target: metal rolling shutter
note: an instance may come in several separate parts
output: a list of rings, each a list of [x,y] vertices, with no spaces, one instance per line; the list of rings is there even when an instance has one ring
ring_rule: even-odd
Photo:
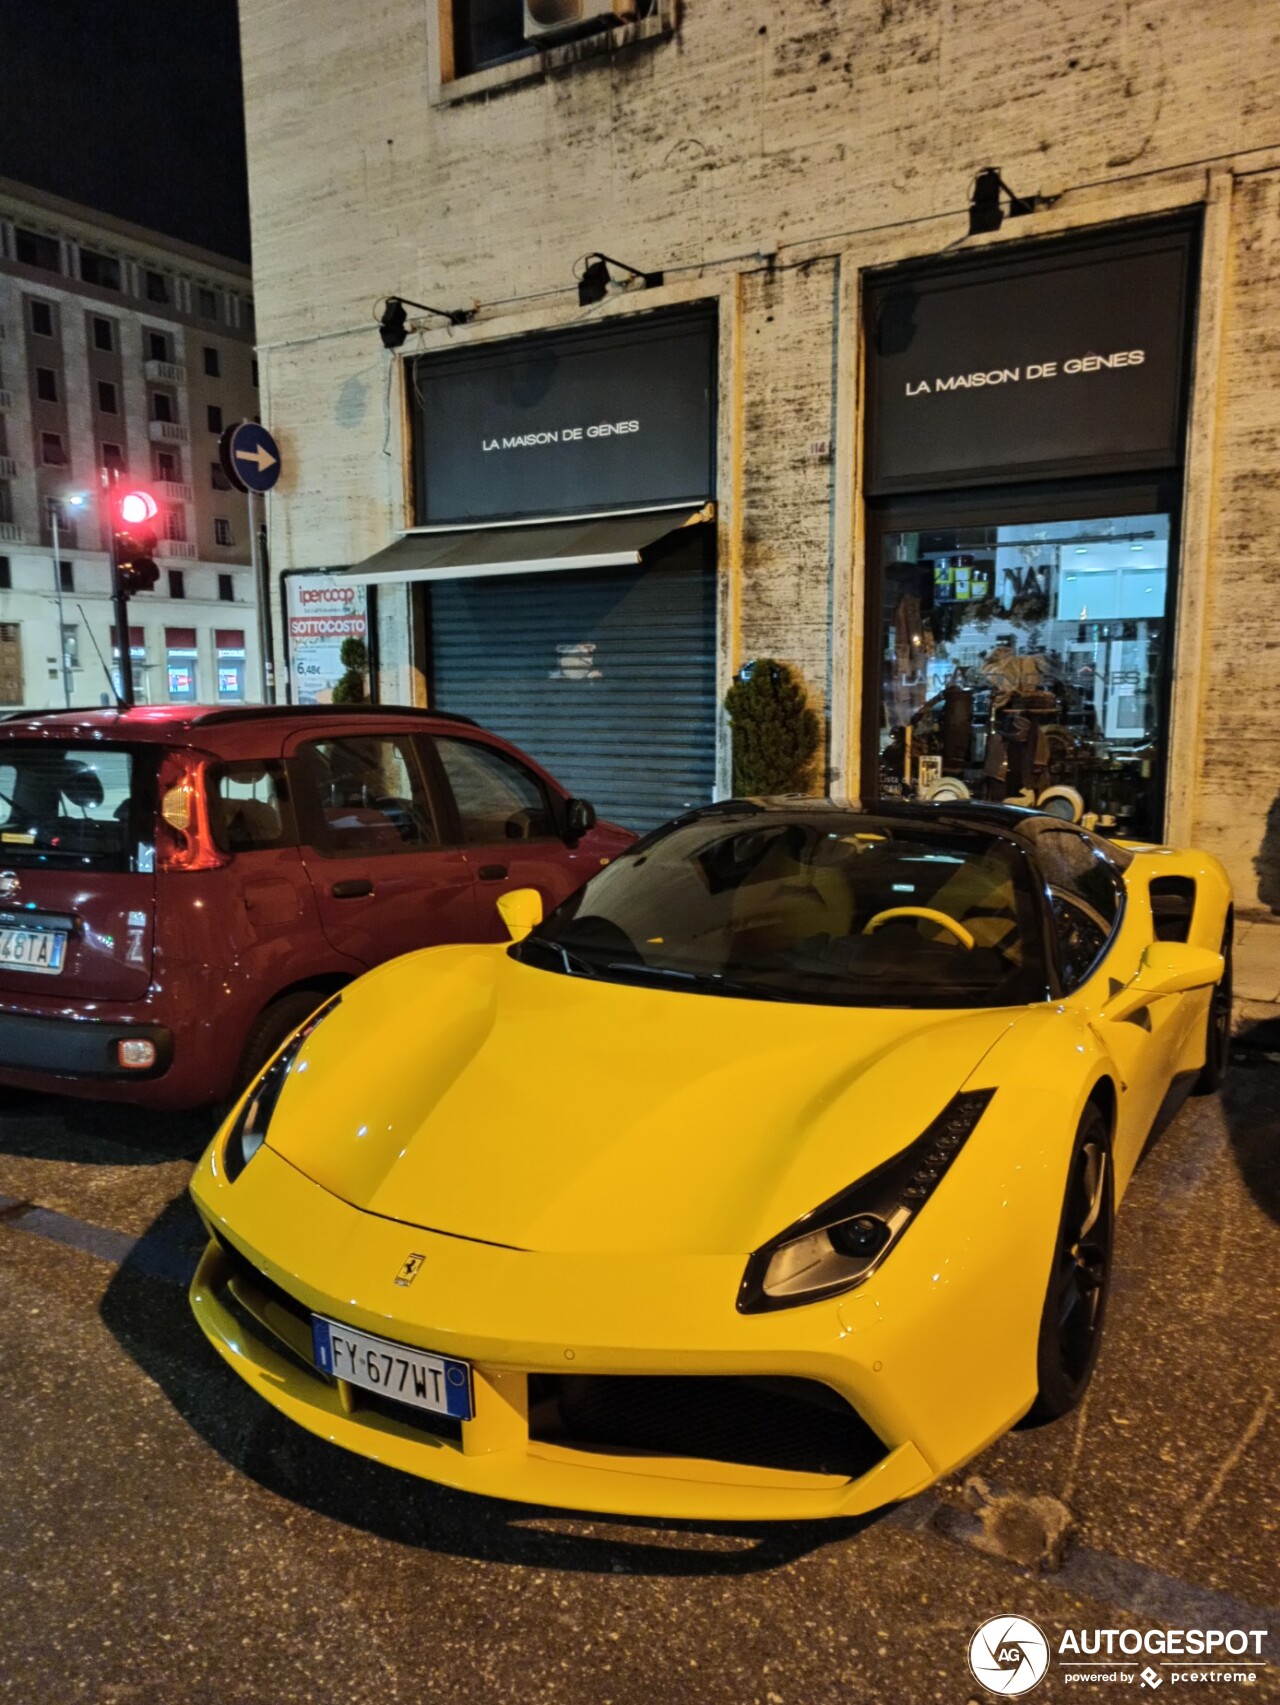
[[[697,551],[697,561],[558,573],[437,581],[430,589],[433,703],[470,715],[527,751],[573,793],[592,802],[600,815],[641,832],[712,796],[715,761],[715,575]],[[587,646],[596,649],[574,653],[557,648]]]

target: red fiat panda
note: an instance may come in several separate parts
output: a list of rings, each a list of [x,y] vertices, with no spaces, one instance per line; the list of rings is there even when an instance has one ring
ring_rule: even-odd
[[[508,888],[536,887],[549,910],[635,837],[596,815],[514,747],[462,717],[399,707],[159,707],[7,716],[0,724],[0,1084],[175,1109],[220,1101],[243,1084],[325,995],[385,959],[430,944],[504,939],[495,901]]]

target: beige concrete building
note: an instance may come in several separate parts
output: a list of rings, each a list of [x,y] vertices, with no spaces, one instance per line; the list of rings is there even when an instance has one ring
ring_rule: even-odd
[[[311,0],[241,0],[263,413],[285,455],[270,514],[274,569],[332,574],[293,582],[278,664],[303,597],[364,598],[383,696],[437,700],[488,719],[610,810],[640,823],[731,785],[722,697],[743,662],[770,655],[797,667],[825,717],[827,781],[841,793],[928,791],[940,777],[983,797],[1043,798],[1130,833],[1194,838],[1227,861],[1243,909],[1280,906],[1280,649],[1274,634],[1280,504],[1280,15],[1270,0],[1191,4],[778,0],[388,0],[372,12]],[[409,307],[408,341],[388,354],[374,322],[388,295],[471,315],[460,324]],[[600,251],[651,277],[614,268],[577,280]]]
[[[246,267],[21,185],[0,179],[0,704],[38,709],[97,704],[112,691],[107,669],[118,670],[102,472],[147,486],[157,500],[159,584],[130,602],[130,642],[139,702],[229,702],[262,698],[258,611],[246,498],[232,489],[218,465],[222,426],[258,415],[251,277]]]

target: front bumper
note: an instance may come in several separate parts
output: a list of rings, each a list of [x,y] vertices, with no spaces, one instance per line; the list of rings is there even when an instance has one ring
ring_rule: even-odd
[[[310,1181],[267,1146],[231,1186],[221,1174],[216,1141],[191,1186],[211,1239],[190,1290],[194,1313],[213,1345],[239,1375],[292,1420],[336,1444],[429,1480],[496,1497],[611,1514],[708,1520],[801,1519],[856,1515],[912,1495],[1002,1432],[1028,1407],[1035,1390],[1032,1347],[1038,1304],[1032,1291],[980,1260],[963,1285],[953,1273],[944,1291],[927,1271],[927,1244],[917,1238],[918,1260],[906,1259],[907,1242],[873,1284],[835,1301],[750,1317],[734,1310],[742,1257],[529,1253],[426,1231],[358,1211]],[[556,1436],[538,1425],[538,1392],[591,1377],[617,1388],[623,1377],[744,1388],[798,1381],[823,1392],[875,1446],[865,1470],[831,1472],[721,1454]],[[310,1310],[390,1340],[465,1360],[474,1371],[476,1418],[453,1429],[366,1397],[311,1366]],[[411,1287],[395,1283],[410,1254],[422,1257]]]

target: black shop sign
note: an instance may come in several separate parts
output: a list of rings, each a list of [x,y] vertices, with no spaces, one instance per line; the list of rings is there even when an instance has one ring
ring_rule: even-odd
[[[716,365],[714,316],[707,311],[647,315],[418,358],[411,370],[417,524],[476,522],[642,507],[714,497]]]
[[[1045,241],[1009,255],[895,270],[871,286],[866,297],[868,388],[866,485],[869,495],[1078,474],[1173,467],[1181,460],[1190,326],[1199,243],[1198,224],[1183,221],[1089,240]]]

